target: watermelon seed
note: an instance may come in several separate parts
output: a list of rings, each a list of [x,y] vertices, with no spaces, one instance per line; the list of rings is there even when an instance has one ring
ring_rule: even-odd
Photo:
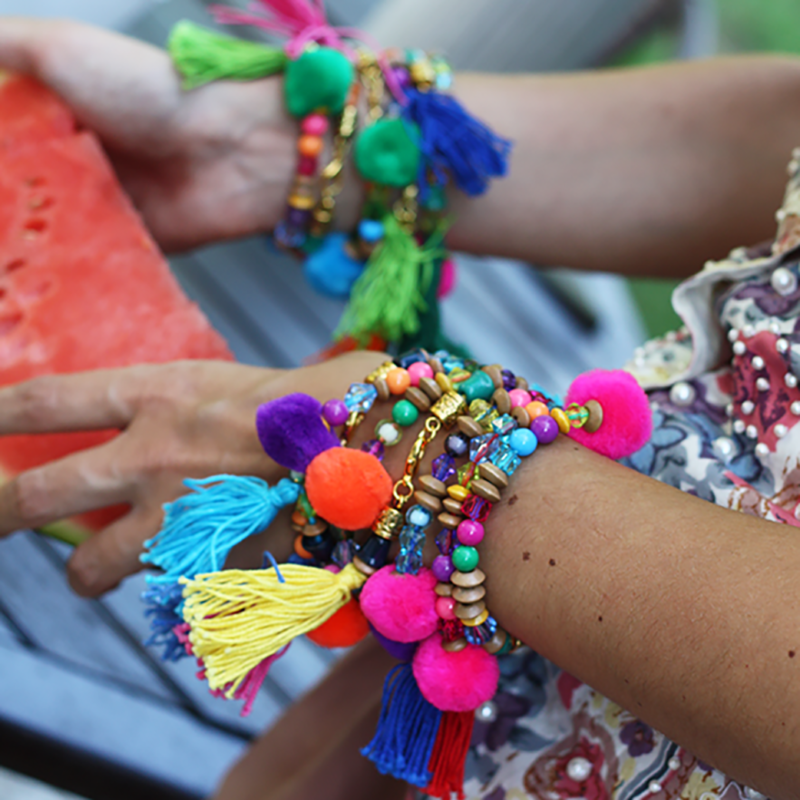
[[[13,260],[6,265],[4,272],[9,273],[17,271],[21,269],[27,265],[25,259],[19,258],[14,260]]]
[[[0,317],[0,337],[4,337],[9,335],[21,324],[23,317],[21,313],[16,313],[4,317]]]

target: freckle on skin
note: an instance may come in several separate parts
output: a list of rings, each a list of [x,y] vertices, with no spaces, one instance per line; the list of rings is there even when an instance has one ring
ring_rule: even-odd
[[[555,559],[551,558],[549,561],[549,564],[551,567],[556,566],[556,562]]]
[[[598,622],[602,622],[603,621],[603,617],[602,616],[598,616]]]
[[[795,652],[794,650],[790,650],[788,653],[789,658],[794,658],[796,653]]]
[[[526,561],[530,560],[530,551],[524,551],[522,554],[522,561]]]
[[[513,506],[518,500],[518,495],[514,494],[513,496],[509,498],[508,503],[509,506]]]

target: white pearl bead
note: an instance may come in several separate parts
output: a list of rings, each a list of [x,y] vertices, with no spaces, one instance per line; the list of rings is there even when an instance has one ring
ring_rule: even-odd
[[[774,428],[774,433],[777,438],[781,438],[785,437],[788,432],[788,427],[782,424],[777,424]]]
[[[745,423],[741,420],[736,419],[733,424],[733,429],[735,433],[740,434],[744,433],[745,429]]]
[[[712,447],[715,454],[720,461],[726,462],[730,460],[735,453],[736,449],[734,442],[728,437],[723,436],[714,440]]]
[[[673,757],[669,759],[668,763],[668,767],[672,770],[676,770],[680,768],[681,762],[679,758],[673,756]]]
[[[784,377],[784,381],[785,385],[789,388],[796,388],[798,384],[798,378],[792,373],[786,373]]]
[[[779,295],[786,296],[791,294],[797,289],[797,278],[793,272],[785,267],[778,267],[773,271],[770,281],[772,287]]]
[[[733,403],[728,403],[725,408],[726,414],[728,417],[732,417],[734,412],[734,408]]]
[[[738,356],[741,356],[745,354],[747,349],[745,344],[742,340],[737,340],[733,345],[732,349],[734,354]]]
[[[585,781],[591,776],[593,769],[591,762],[583,757],[574,757],[568,762],[566,771],[569,778],[574,781],[579,782]]]
[[[776,348],[777,352],[782,353],[782,354],[787,352],[789,348],[789,342],[784,338],[779,338],[776,342]]]
[[[768,379],[761,377],[756,380],[756,387],[758,391],[764,392],[769,390],[770,386]]]
[[[770,331],[778,337],[781,333],[781,326],[779,322],[773,320],[769,326]]]
[[[489,724],[495,721],[498,716],[498,709],[496,704],[492,701],[486,701],[477,707],[475,714],[476,720],[483,723]]]
[[[755,425],[748,425],[745,432],[747,437],[753,439],[757,438],[758,435],[758,431]]]
[[[754,369],[759,370],[764,369],[765,364],[763,358],[757,355],[753,357],[751,362]]]
[[[742,332],[745,338],[752,338],[755,334],[755,327],[751,324],[747,324],[742,327]]]
[[[674,331],[669,331],[666,335],[665,337],[666,341],[672,343],[676,341],[677,339],[677,333]]]
[[[741,406],[741,410],[743,414],[748,415],[752,414],[755,407],[753,401],[747,400],[742,402]]]
[[[674,404],[680,406],[688,406],[693,402],[696,396],[696,392],[693,386],[685,382],[678,382],[671,387],[670,392],[670,401]]]
[[[755,451],[756,455],[762,458],[769,455],[769,450],[768,446],[764,443],[760,443],[756,445]]]
[[[794,401],[790,406],[791,413],[795,416],[800,416],[800,401]]]
[[[738,339],[739,335],[739,331],[735,328],[731,328],[728,332],[727,336],[728,340],[732,343]]]
[[[661,785],[658,781],[652,780],[648,785],[648,791],[654,794],[659,792],[663,789]]]

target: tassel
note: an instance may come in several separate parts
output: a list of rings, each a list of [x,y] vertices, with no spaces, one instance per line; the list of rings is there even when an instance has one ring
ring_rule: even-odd
[[[147,646],[164,647],[160,658],[164,661],[174,662],[187,655],[183,642],[176,631],[176,627],[180,627],[184,622],[178,609],[183,601],[182,587],[176,582],[150,588],[142,594],[142,599],[148,606],[145,611],[145,617],[151,617],[150,624],[151,633],[144,643]]]
[[[247,674],[233,695],[233,700],[245,700],[244,704],[240,712],[241,717],[249,716],[258,693],[274,662],[283,656],[288,649],[289,644],[281,650],[263,660]],[[225,697],[225,690],[218,690],[210,690],[214,696]]]
[[[445,184],[448,172],[460,190],[471,196],[483,194],[487,189],[490,178],[503,176],[507,174],[511,142],[497,135],[488,127],[468,114],[465,110],[452,96],[434,91],[423,92],[410,89],[406,91],[409,101],[404,113],[419,126],[421,134],[420,146],[424,157],[420,170],[420,201],[425,203],[428,183],[423,179],[428,168],[432,169],[439,184]]]
[[[381,713],[375,735],[370,743],[361,750],[362,755],[368,757],[382,774],[388,774],[418,787],[424,787],[430,783],[432,776],[428,768],[443,713],[422,697],[409,664],[402,664],[393,668],[388,674],[384,684]]]
[[[360,341],[367,340],[370,334],[375,334],[390,342],[395,342],[406,336],[413,336],[420,329],[420,313],[427,308],[425,296],[434,276],[436,259],[441,259],[445,253],[442,244],[445,226],[441,224],[421,248],[411,236],[391,213],[384,218],[385,235],[371,256],[364,271],[354,284],[350,300],[335,335],[338,340],[348,335]]]
[[[354,590],[362,586],[367,578],[351,564],[335,574],[328,570],[285,563],[280,568],[280,577],[275,569],[259,570],[232,570],[200,575],[193,579],[181,578],[184,589],[183,617],[191,626],[190,640],[195,655],[203,660],[211,689],[223,689],[226,697],[231,698],[252,669],[300,635],[318,627],[349,601]]]
[[[424,789],[425,794],[445,800],[451,800],[452,793],[457,793],[458,800],[463,800],[465,795],[463,790],[465,763],[472,736],[474,721],[474,712],[444,712],[428,766],[432,776],[430,783]]]
[[[169,37],[168,51],[176,68],[183,78],[182,89],[189,90],[213,81],[223,79],[246,81],[268,76],[283,70],[288,59],[282,49],[217,33],[182,19],[175,25]]]
[[[274,488],[259,478],[228,475],[218,475],[201,480],[185,480],[184,484],[194,491],[165,506],[165,518],[161,529],[156,536],[144,543],[148,551],[139,558],[144,563],[150,563],[164,570],[164,574],[148,576],[148,582],[155,584],[175,584],[180,577],[188,577],[221,570],[232,547],[248,537],[268,527],[282,507],[296,502],[301,489],[300,485],[284,477]]]

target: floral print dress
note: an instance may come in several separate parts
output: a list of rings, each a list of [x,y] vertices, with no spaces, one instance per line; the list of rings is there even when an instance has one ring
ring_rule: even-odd
[[[800,246],[771,257],[770,251],[735,250],[725,261],[707,263],[704,270],[677,288],[672,301],[687,327],[639,349],[628,368],[649,392],[655,428],[650,443],[622,463],[644,474],[719,505],[776,522],[800,525],[800,324]],[[701,761],[623,709],[530,650],[525,648],[502,658],[499,694],[477,711],[473,739],[467,759],[465,793],[467,800],[739,800],[755,800],[765,795],[741,785]],[[800,222],[800,167],[794,161],[785,206]]]

